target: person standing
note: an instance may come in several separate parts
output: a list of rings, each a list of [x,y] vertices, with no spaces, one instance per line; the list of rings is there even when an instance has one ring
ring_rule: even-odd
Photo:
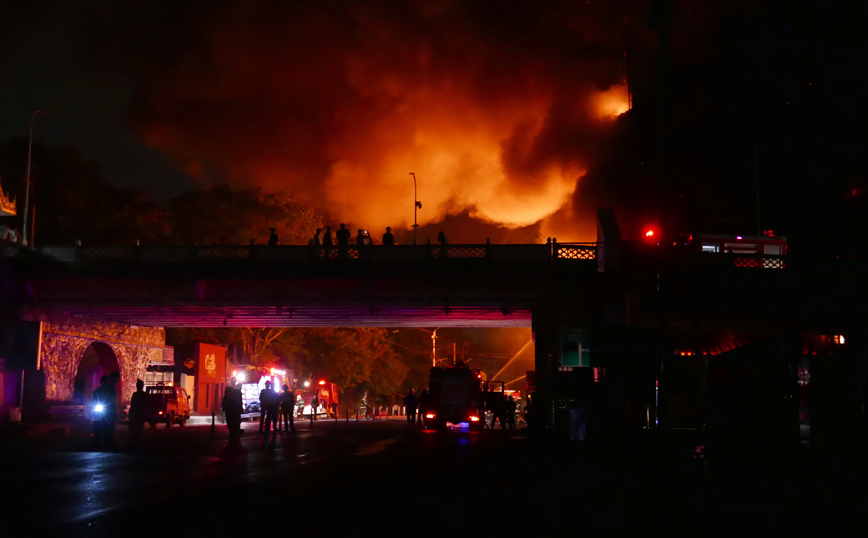
[[[323,246],[332,246],[333,244],[333,240],[330,226],[326,226],[323,237]]]
[[[315,234],[313,238],[313,245],[316,246],[321,246],[323,245],[322,234],[322,230],[321,228],[317,228]]]
[[[144,389],[144,383],[140,378],[136,383],[136,392],[132,395],[128,417],[129,437],[129,445],[132,447],[138,447],[143,430],[144,429],[147,395]]]
[[[404,404],[406,408],[407,417],[407,421],[409,425],[415,425],[416,414],[418,401],[416,397],[412,388],[410,388],[408,393],[404,400]]]
[[[386,227],[386,233],[383,234],[382,241],[383,246],[395,246],[395,240],[390,227]]]
[[[304,403],[303,398],[300,394],[296,396],[296,418],[298,418],[303,419],[303,415]]]
[[[495,429],[495,424],[499,419],[501,429],[505,431],[506,425],[504,415],[505,415],[506,403],[505,399],[501,393],[490,392],[492,399],[492,408],[491,406],[492,415],[491,430]]]
[[[268,431],[270,422],[273,432],[277,431],[279,427],[278,416],[280,404],[280,397],[278,393],[271,388],[272,385],[269,381],[266,386],[269,393],[270,393],[266,409],[266,431]]]
[[[280,395],[280,412],[282,416],[283,426],[284,431],[296,433],[296,430],[294,424],[295,401],[295,396],[286,384],[282,386],[283,391]],[[281,416],[278,419],[278,426],[280,426]]]
[[[272,389],[272,381],[266,381],[264,389],[260,391],[260,432],[268,433],[273,423],[276,428],[275,404],[279,405],[277,401],[277,395]]]
[[[310,404],[311,410],[311,420],[316,420],[317,410],[319,406],[319,402],[318,393],[314,391],[314,394]]]
[[[100,379],[100,386],[93,391],[94,433],[94,444],[96,448],[111,448],[115,422],[114,417],[115,411],[115,391],[110,388],[111,378],[104,374]]]
[[[277,246],[279,242],[279,239],[275,228],[271,227],[270,229],[269,227],[270,233],[269,239],[267,245],[270,246]]]
[[[345,223],[340,223],[340,229],[337,231],[336,235],[338,246],[345,247],[349,246],[350,235],[350,231],[346,227]]]
[[[516,402],[513,396],[508,396],[506,400],[505,408],[505,412],[506,424],[509,430],[516,430],[516,419],[515,421],[516,407],[517,407]]]
[[[242,394],[234,379],[232,385],[226,388],[222,402],[222,409],[226,417],[226,423],[230,438],[238,437],[241,433],[241,415],[243,411],[243,401]]]
[[[418,426],[422,427],[424,423],[425,415],[427,411],[429,398],[428,389],[422,389],[419,396],[418,401]]]

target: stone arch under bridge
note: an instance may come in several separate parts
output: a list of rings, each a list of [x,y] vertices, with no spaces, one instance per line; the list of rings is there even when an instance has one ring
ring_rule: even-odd
[[[171,362],[171,356],[165,343],[165,330],[161,328],[135,326],[117,322],[86,317],[53,310],[29,308],[23,314],[24,321],[38,321],[42,323],[41,338],[41,367],[45,376],[45,400],[56,402],[73,400],[76,375],[87,350],[95,343],[107,345],[115,356],[121,377],[121,399],[128,402],[135,389],[136,380],[144,378],[149,362]]]

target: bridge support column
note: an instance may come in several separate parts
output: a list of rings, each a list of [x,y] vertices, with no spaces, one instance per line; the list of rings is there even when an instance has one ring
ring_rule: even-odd
[[[553,424],[553,413],[554,385],[557,366],[559,340],[559,329],[550,304],[534,310],[532,322],[532,326],[535,348],[535,392],[533,396],[533,422],[532,427],[538,431],[550,430]]]

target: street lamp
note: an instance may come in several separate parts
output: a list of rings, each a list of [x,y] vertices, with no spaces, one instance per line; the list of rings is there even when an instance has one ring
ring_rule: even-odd
[[[417,210],[422,208],[421,201],[418,200],[416,178],[414,172],[410,172],[409,175],[413,176],[414,182],[414,223],[413,227],[414,231],[414,245],[418,244],[418,233],[417,214]]]
[[[31,179],[31,163],[32,149],[33,131],[35,120],[39,114],[47,115],[47,113],[38,109],[33,115],[30,122],[27,167],[25,196],[23,222],[22,231],[23,242],[25,245],[29,244],[27,231],[28,227],[29,196]]]
[[[432,341],[432,367],[436,366],[437,359],[436,358],[436,346],[437,332],[440,327],[434,329],[433,332],[423,328],[412,328],[414,329],[423,331],[431,335]],[[395,330],[393,333],[394,334],[400,331],[399,330]]]

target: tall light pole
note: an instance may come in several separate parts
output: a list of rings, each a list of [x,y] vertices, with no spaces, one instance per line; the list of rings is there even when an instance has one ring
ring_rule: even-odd
[[[431,334],[432,338],[432,367],[435,367],[437,362],[436,357],[436,348],[437,330],[440,328],[436,328]]]
[[[432,367],[436,366],[437,359],[436,358],[436,346],[437,332],[440,327],[433,330],[433,332],[426,329],[417,327],[412,329],[414,329],[423,331],[431,335],[432,341]],[[399,330],[394,330],[392,334],[400,332]]]
[[[28,154],[26,180],[25,196],[22,235],[24,244],[29,244],[28,239],[28,223],[29,201],[29,196],[31,180],[31,162],[32,150],[33,130],[35,121],[38,115],[41,114],[48,115],[44,111],[38,110],[33,114],[30,122],[29,135]]]
[[[418,233],[417,214],[417,210],[422,208],[421,201],[418,200],[416,178],[414,172],[410,172],[409,175],[413,176],[414,184],[414,223],[413,227],[414,231],[414,245],[418,244]]]

